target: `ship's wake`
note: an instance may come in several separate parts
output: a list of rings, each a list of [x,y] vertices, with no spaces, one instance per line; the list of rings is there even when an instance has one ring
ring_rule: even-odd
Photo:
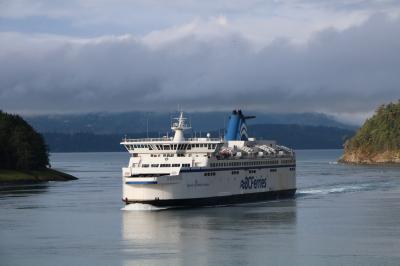
[[[148,204],[136,203],[132,203],[134,204],[129,204],[120,209],[123,211],[158,211],[168,209],[168,207],[158,207]]]
[[[366,186],[356,185],[350,185],[346,186],[338,187],[318,188],[311,188],[299,189],[297,193],[296,194],[297,198],[298,196],[317,195],[322,195],[338,193],[355,192],[365,190]]]
[[[302,188],[297,191],[296,195],[297,199],[299,197],[316,196],[332,194],[358,192],[375,190],[386,189],[390,188],[390,183],[383,181],[371,181],[373,182],[361,183],[335,184],[326,186],[322,186],[307,188]]]

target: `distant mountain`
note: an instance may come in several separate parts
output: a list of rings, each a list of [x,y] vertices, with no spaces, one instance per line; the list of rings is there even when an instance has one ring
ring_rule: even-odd
[[[355,131],[353,130],[335,127],[317,126],[300,125],[266,124],[257,124],[249,127],[249,132],[258,139],[266,139],[275,140],[279,143],[295,149],[339,149],[343,148],[343,145],[346,140],[354,135]]]
[[[258,124],[249,126],[249,131],[251,135],[259,139],[269,139],[276,140],[281,144],[296,149],[326,149],[343,148],[343,142],[354,134],[354,130],[344,129],[335,127],[298,125],[270,124]],[[51,152],[90,152],[113,151],[124,151],[124,148],[119,144],[124,136],[123,134],[108,134],[76,133],[71,134],[63,133],[45,133],[43,134]],[[137,138],[146,137],[147,133],[132,133],[127,136],[133,138]],[[213,138],[219,135],[220,130],[210,131]],[[158,132],[151,132],[147,135],[151,137],[159,137]]]
[[[137,112],[127,112],[123,113],[93,113],[83,114],[27,116],[23,117],[38,131],[44,133],[48,132],[57,133],[66,133],[70,134],[77,133],[114,134],[137,133],[149,131],[162,134],[170,129],[170,124],[171,118],[176,116],[176,114]],[[292,124],[334,127],[353,130],[357,127],[338,122],[333,117],[319,113],[286,113],[288,114],[272,113],[248,112],[248,115],[256,115],[257,119],[249,120],[249,125],[254,124]],[[193,130],[197,132],[204,132],[219,128],[223,128],[229,117],[230,112],[199,112],[187,114],[191,121],[193,126]]]

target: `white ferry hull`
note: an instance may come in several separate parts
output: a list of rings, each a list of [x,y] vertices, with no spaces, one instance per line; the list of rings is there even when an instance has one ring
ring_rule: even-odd
[[[124,139],[121,143],[131,155],[128,166],[123,169],[123,193],[122,198],[125,203],[143,203],[158,206],[206,206],[250,202],[292,197],[296,190],[296,163],[294,151],[286,147],[277,145],[275,141],[263,140],[259,141],[254,138],[248,138],[246,120],[255,116],[244,116],[241,110],[234,110],[230,116],[225,138],[212,138],[208,133],[205,138],[185,138],[183,131],[190,128],[187,123],[182,111],[176,122],[172,123],[171,128],[175,133],[173,137],[137,139]]]
[[[296,189],[296,182],[295,165],[278,165],[274,166],[255,168],[245,168],[209,169],[205,168],[182,170],[179,175],[170,175],[155,177],[132,178],[128,177],[123,177],[123,201],[128,204],[131,203],[140,203],[151,204],[155,206],[208,206],[271,200],[283,198],[289,198],[294,196]]]

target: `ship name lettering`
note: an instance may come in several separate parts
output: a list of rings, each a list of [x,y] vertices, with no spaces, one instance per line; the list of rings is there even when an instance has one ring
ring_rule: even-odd
[[[256,178],[253,176],[249,176],[247,177],[246,177],[240,181],[240,188],[246,190],[251,189],[255,189],[266,188],[266,178]]]

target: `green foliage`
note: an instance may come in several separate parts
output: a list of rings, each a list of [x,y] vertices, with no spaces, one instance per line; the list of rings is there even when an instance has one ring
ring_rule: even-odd
[[[25,121],[19,116],[5,113],[0,110],[0,169],[13,169],[24,170],[43,169],[49,164],[48,151],[42,136],[38,133]]]
[[[381,152],[386,151],[400,150],[400,100],[396,103],[391,103],[387,105],[381,105],[376,111],[373,117],[367,120],[352,139],[347,142],[345,146],[346,150],[360,150],[367,153]]]

